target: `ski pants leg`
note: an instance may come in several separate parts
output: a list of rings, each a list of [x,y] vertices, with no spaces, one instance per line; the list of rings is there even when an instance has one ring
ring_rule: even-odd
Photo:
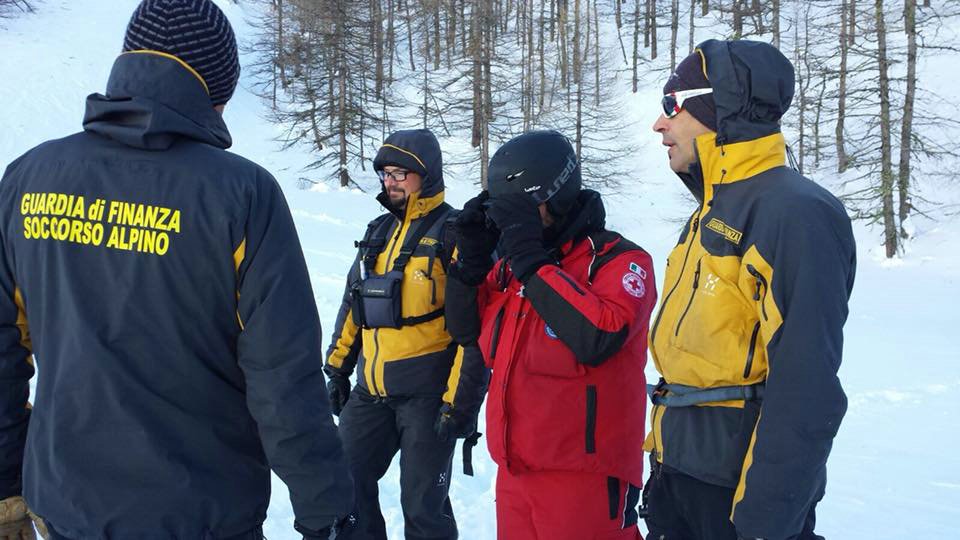
[[[498,471],[496,491],[497,528],[499,540],[642,540],[637,524],[636,504],[639,498],[639,489],[615,478],[596,473],[556,472],[533,472],[514,475],[501,466]]]
[[[405,518],[405,540],[455,540],[458,536],[457,526],[449,497],[453,456],[456,444],[455,439],[441,443],[433,429],[442,402],[439,397],[431,398],[411,397],[394,400],[392,404],[396,412],[396,426],[400,436],[400,464],[401,504]]]
[[[386,527],[380,508],[378,482],[385,474],[399,448],[400,438],[393,409],[383,401],[377,401],[364,390],[355,387],[339,418],[339,432],[349,464],[355,486],[358,527],[352,538],[359,540],[387,540]]]
[[[401,503],[405,524],[405,539],[410,540],[453,540],[457,538],[457,527],[449,497],[453,455],[456,441],[439,442],[433,428],[441,403],[441,398],[400,397],[377,400],[361,389],[355,388],[340,417],[340,433],[355,482],[359,531],[353,537],[362,540],[387,540],[386,527],[379,503],[378,481],[385,475],[394,456],[400,451],[400,473]]]
[[[648,528],[647,540],[738,540],[738,535],[730,519],[735,489],[703,482],[693,477],[660,465],[654,465],[648,483],[646,524]],[[803,533],[788,540],[824,540],[814,534],[814,508],[808,514]]]

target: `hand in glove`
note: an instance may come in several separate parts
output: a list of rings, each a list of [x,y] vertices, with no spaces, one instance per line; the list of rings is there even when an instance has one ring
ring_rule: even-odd
[[[484,204],[489,198],[488,191],[482,191],[479,195],[468,201],[454,223],[458,253],[457,262],[451,269],[451,273],[466,285],[475,286],[482,282],[494,263],[492,255],[496,247],[499,236],[498,231],[490,229],[487,225],[487,221],[484,209]]]
[[[0,540],[35,540],[36,538],[31,517],[28,512],[26,504],[21,496],[14,496],[0,501]]]
[[[442,442],[446,442],[453,439],[470,437],[476,430],[477,420],[476,414],[463,413],[445,402],[440,409],[434,427],[438,439]]]
[[[351,514],[346,517],[338,520],[330,526],[318,530],[310,529],[295,521],[294,526],[295,530],[303,535],[303,540],[348,540],[352,537],[357,525],[357,520],[355,515]]]
[[[524,284],[541,266],[554,263],[543,244],[543,226],[537,203],[529,194],[515,193],[492,199],[492,203],[486,214],[496,225],[501,232],[500,245],[509,261],[514,275]]]
[[[336,416],[339,416],[343,408],[349,399],[351,387],[349,378],[343,375],[337,374],[328,374],[329,379],[327,385],[328,397],[332,413]]]

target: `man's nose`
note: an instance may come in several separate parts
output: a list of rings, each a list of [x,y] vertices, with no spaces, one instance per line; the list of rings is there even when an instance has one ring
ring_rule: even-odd
[[[652,126],[654,132],[661,133],[667,130],[668,124],[668,119],[664,115],[660,114],[657,119]]]

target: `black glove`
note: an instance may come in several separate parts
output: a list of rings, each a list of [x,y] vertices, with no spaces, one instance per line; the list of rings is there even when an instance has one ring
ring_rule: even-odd
[[[335,416],[339,416],[343,408],[349,399],[351,387],[349,377],[338,374],[328,374],[329,378],[327,385],[328,397],[331,410]]]
[[[515,193],[492,199],[492,203],[486,213],[501,232],[500,245],[503,250],[503,255],[508,258],[514,275],[524,284],[541,266],[554,263],[543,244],[543,226],[537,203],[529,194]]]
[[[454,223],[458,253],[457,262],[451,269],[451,273],[466,285],[475,286],[481,283],[494,264],[492,256],[499,238],[499,232],[488,227],[483,205],[489,198],[488,192],[484,190],[477,196],[467,202]]]
[[[332,525],[318,530],[310,529],[295,521],[294,526],[295,530],[303,535],[303,540],[349,540],[357,526],[357,520],[354,514],[351,514],[346,517],[338,520]]]
[[[446,442],[452,439],[469,437],[476,431],[477,419],[476,414],[472,414],[461,412],[445,402],[440,409],[434,427],[435,432],[438,438],[442,442]]]

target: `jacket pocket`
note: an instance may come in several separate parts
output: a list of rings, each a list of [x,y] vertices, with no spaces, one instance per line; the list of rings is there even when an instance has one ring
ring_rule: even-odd
[[[586,414],[585,421],[585,451],[588,455],[596,453],[595,442],[597,407],[597,389],[595,385],[586,385],[586,402],[585,410]]]
[[[546,322],[539,318],[531,308],[526,317],[535,317],[528,321],[527,334],[532,337],[519,348],[523,355],[522,363],[526,371],[533,374],[561,378],[577,378],[586,374],[586,367],[578,361],[570,348],[563,342]]]
[[[676,383],[683,380],[696,381],[697,386],[732,384],[741,381],[750,338],[756,320],[752,303],[741,292],[737,284],[739,264],[735,258],[704,256],[697,264],[692,280],[686,285],[687,301],[671,330],[670,340],[675,347],[694,358],[686,358],[685,366],[693,375],[684,377],[677,373],[670,374]]]

